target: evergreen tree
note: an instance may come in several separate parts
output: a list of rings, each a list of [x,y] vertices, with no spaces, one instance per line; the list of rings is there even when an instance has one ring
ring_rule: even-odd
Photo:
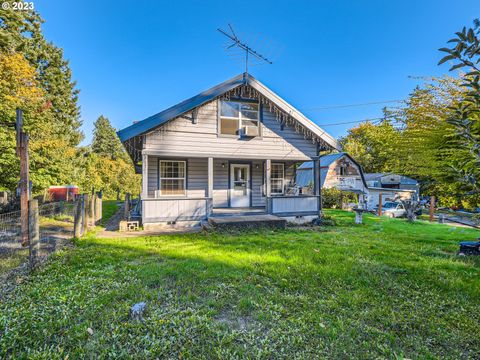
[[[45,91],[46,101],[52,110],[49,118],[45,119],[56,136],[67,142],[70,146],[76,146],[82,141],[83,135],[80,130],[81,122],[79,118],[80,114],[78,103],[78,89],[76,89],[68,63],[63,57],[63,51],[45,39],[41,30],[42,18],[33,10],[24,11],[0,10],[0,52],[6,54],[14,52],[22,54],[37,72],[38,86]]]
[[[97,154],[102,156],[109,157],[112,159],[122,158],[125,159],[125,152],[121,143],[117,135],[115,130],[112,126],[108,118],[101,115],[94,123],[93,139],[91,147],[93,152]]]
[[[67,61],[63,59],[63,51],[45,40],[41,31],[42,20],[35,11],[0,10],[0,75],[0,106],[2,121],[11,124],[15,122],[15,107],[24,109],[24,129],[30,136],[30,173],[35,192],[42,190],[51,185],[71,183],[76,164],[75,157],[77,152],[76,147],[84,136],[80,131],[79,108],[77,102],[78,91],[75,87]],[[0,162],[0,187],[12,190],[16,188],[19,175],[19,162],[15,152],[15,129],[11,126],[3,126],[0,130],[1,150],[2,158]],[[34,97],[32,89],[36,89]]]

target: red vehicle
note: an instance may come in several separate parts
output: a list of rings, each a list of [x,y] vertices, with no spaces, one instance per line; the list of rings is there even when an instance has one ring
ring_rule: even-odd
[[[79,189],[78,186],[72,185],[67,185],[63,186],[50,186],[48,190],[48,192],[50,196],[52,201],[72,201],[77,197],[79,193]]]

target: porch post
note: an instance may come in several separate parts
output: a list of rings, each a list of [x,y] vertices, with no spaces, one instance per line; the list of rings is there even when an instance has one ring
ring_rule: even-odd
[[[321,205],[321,177],[320,160],[321,159],[317,158],[313,160],[314,180],[314,193],[316,197],[317,195],[317,207],[319,214],[320,217],[321,215],[321,210],[322,212]]]
[[[207,165],[208,172],[208,176],[207,197],[207,217],[208,215],[209,217],[213,210],[213,158],[209,156],[208,161],[208,167]]]
[[[142,153],[142,199],[146,199],[148,196],[148,155]]]
[[[271,208],[271,161],[272,160],[269,159],[265,160],[265,177],[264,175],[265,181],[265,187],[266,205],[266,209],[267,213],[271,213],[272,209]]]

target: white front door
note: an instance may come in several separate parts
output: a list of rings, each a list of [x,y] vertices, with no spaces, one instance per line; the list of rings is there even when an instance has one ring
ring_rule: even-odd
[[[230,164],[230,207],[250,207],[250,166],[246,164]]]

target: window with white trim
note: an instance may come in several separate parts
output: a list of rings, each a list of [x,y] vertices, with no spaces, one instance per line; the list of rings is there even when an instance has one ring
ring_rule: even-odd
[[[256,136],[260,135],[259,128],[259,104],[256,102],[248,102],[230,101],[222,100],[220,104],[221,107],[220,112],[220,116],[219,133],[223,135],[245,135],[247,127],[252,129],[254,134],[256,129]]]
[[[282,163],[272,163],[271,166],[271,194],[284,194],[284,164]]]
[[[186,161],[180,161],[160,160],[159,167],[159,192],[161,196],[185,195],[186,183]]]

